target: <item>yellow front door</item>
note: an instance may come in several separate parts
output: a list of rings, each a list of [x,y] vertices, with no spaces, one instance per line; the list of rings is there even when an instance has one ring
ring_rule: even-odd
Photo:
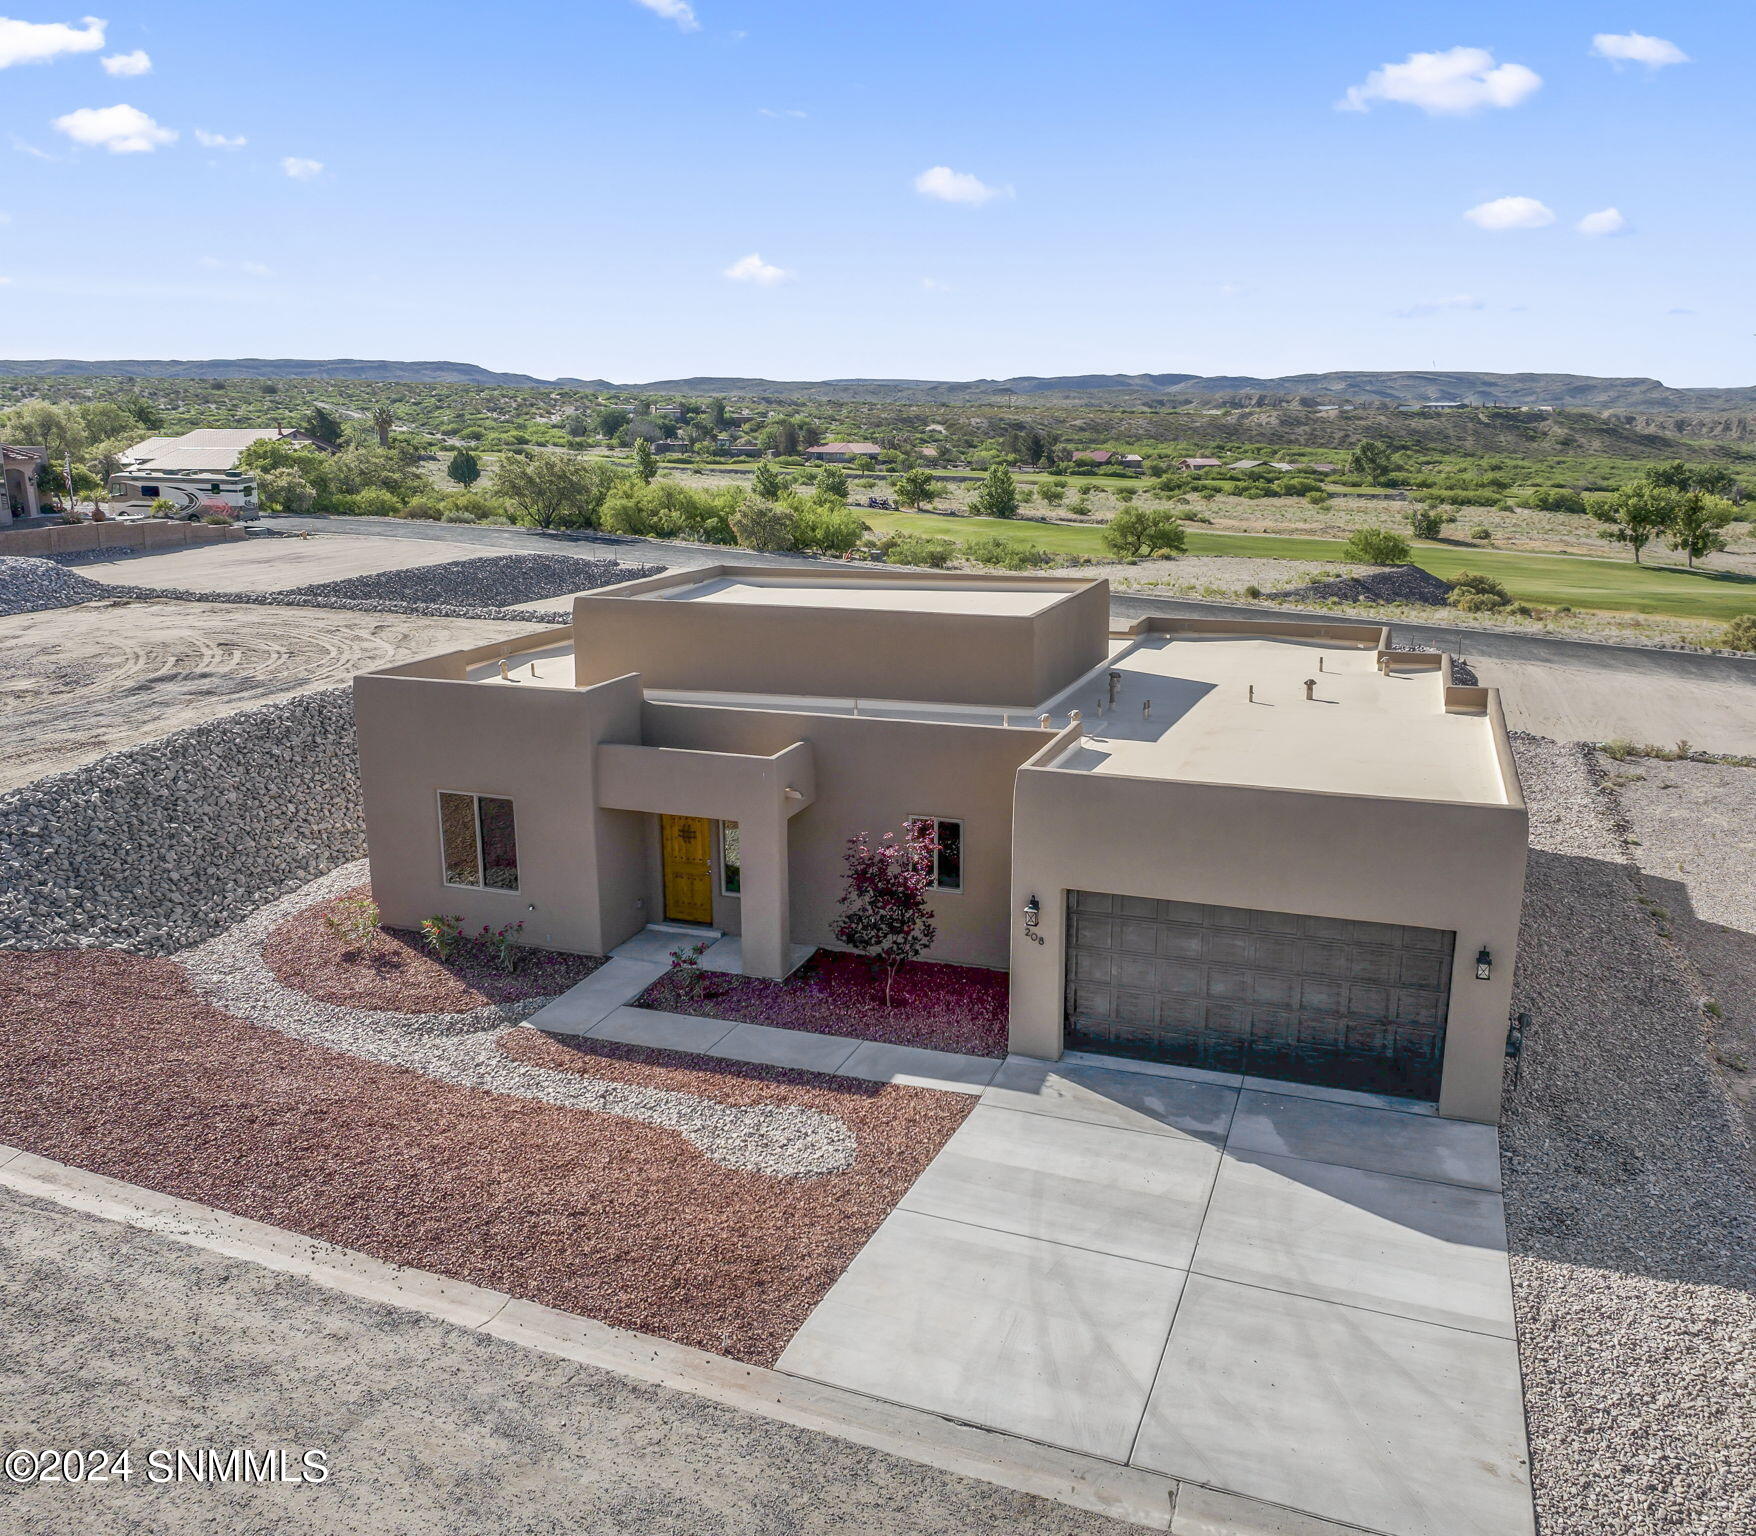
[[[710,925],[713,917],[710,842],[710,821],[705,817],[665,815],[660,817],[664,883],[664,916],[670,921]]]

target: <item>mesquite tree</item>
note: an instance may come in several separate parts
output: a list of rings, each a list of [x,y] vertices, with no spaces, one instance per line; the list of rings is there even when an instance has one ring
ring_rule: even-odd
[[[875,844],[863,833],[850,839],[845,853],[846,885],[838,904],[845,910],[835,929],[835,938],[884,967],[886,1008],[890,1006],[894,979],[901,966],[925,953],[936,939],[936,925],[926,897],[932,882],[936,844],[927,823],[910,827],[901,840],[888,832]]]

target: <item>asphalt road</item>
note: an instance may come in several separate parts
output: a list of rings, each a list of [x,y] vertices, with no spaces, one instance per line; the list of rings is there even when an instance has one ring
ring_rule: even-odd
[[[1393,628],[1400,639],[1470,657],[1627,672],[1649,677],[1740,683],[1756,687],[1756,659],[1617,645],[1547,636],[1398,621]],[[742,564],[794,567],[825,563],[810,557],[632,538],[596,532],[555,533],[515,528],[487,528],[416,521],[299,516],[263,518],[262,526],[287,530],[427,539],[513,550],[529,550],[535,541],[597,555],[651,560],[685,568],[735,559]],[[1111,606],[1113,616],[1126,621],[1153,614],[1193,617],[1263,618],[1268,609],[1241,604],[1115,594]],[[1275,617],[1299,617],[1298,612],[1276,606],[1271,611]],[[1333,620],[1336,614],[1314,613],[1308,617]]]
[[[0,1453],[17,1448],[131,1448],[137,1474],[127,1485],[20,1487],[0,1475],[0,1530],[30,1536],[152,1531],[157,1536],[431,1536],[435,1532],[524,1536],[890,1536],[1123,1536],[1137,1528],[550,1356],[45,1202],[0,1191]],[[219,1487],[146,1481],[147,1453],[159,1448],[274,1449],[325,1451],[329,1476],[322,1484]]]

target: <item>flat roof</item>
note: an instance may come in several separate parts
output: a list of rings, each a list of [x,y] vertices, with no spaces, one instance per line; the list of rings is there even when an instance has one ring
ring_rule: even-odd
[[[1069,710],[1081,709],[1086,735],[1045,766],[1070,771],[1422,800],[1501,804],[1509,801],[1487,715],[1445,710],[1445,671],[1379,673],[1375,651],[1279,637],[1145,636],[1044,706],[1056,725],[1066,725]],[[1117,704],[1108,707],[1106,672],[1122,674]],[[1305,680],[1316,680],[1312,698],[1306,699]]]
[[[1016,616],[1035,615],[1065,598],[1074,585],[1049,586],[1038,583],[1009,584],[962,582],[956,579],[837,580],[832,576],[787,578],[740,575],[651,590],[638,596],[651,600],[707,602],[764,606],[783,606]]]

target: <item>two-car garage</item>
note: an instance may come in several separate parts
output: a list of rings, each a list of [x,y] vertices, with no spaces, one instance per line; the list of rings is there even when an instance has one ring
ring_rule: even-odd
[[[1428,928],[1074,890],[1068,892],[1065,1046],[1202,1068],[1431,1100],[1439,1092],[1455,933]]]

